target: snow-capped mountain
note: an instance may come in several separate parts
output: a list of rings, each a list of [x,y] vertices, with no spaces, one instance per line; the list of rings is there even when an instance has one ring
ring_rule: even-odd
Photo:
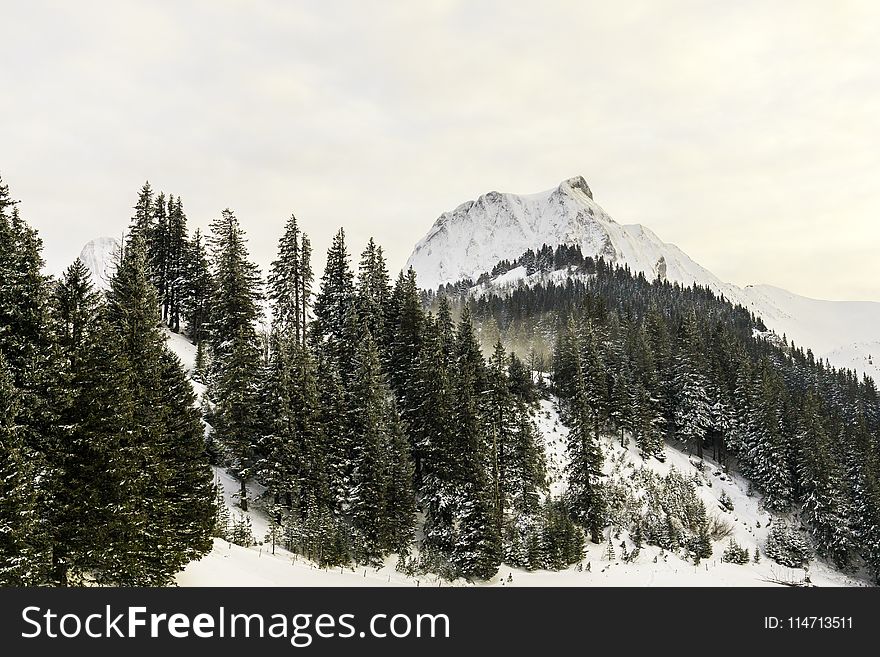
[[[111,237],[101,237],[90,241],[85,245],[80,253],[79,258],[90,271],[94,285],[97,289],[106,290],[115,271],[117,257],[121,246],[119,240]]]
[[[814,351],[817,356],[827,358],[834,366],[853,368],[880,381],[880,303],[822,301],[800,296],[769,285],[740,287],[723,281],[696,262],[674,244],[664,242],[648,228],[639,224],[619,225],[596,202],[584,177],[578,176],[564,181],[552,190],[528,195],[490,192],[441,215],[423,239],[418,242],[407,263],[414,268],[423,287],[430,289],[466,278],[475,280],[501,260],[514,260],[527,250],[562,244],[579,245],[585,256],[602,257],[607,261],[643,273],[650,281],[658,277],[687,286],[696,283],[750,309],[775,331]],[[509,287],[515,283],[516,269],[504,275],[503,285]]]
[[[564,181],[556,188],[545,192],[527,195],[491,192],[440,216],[426,236],[417,245],[407,264],[415,269],[423,286],[430,288],[467,278],[475,279],[482,273],[490,270],[499,260],[516,258],[529,248],[538,248],[543,245],[578,244],[586,256],[602,256],[606,261],[629,265],[632,270],[644,272],[650,279],[658,277],[692,284],[694,280],[724,288],[725,284],[673,245],[662,242],[652,231],[641,225],[619,225],[593,199],[592,192],[583,177],[578,176]]]

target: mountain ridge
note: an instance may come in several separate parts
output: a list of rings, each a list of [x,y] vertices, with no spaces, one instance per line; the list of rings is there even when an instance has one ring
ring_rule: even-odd
[[[675,244],[665,242],[649,228],[641,224],[619,224],[595,202],[593,193],[583,176],[574,176],[563,181],[554,189],[524,195],[492,191],[440,215],[423,238],[416,245],[406,264],[415,270],[423,288],[430,289],[465,279],[476,280],[502,260],[513,260],[529,249],[536,250],[545,244],[552,247],[563,244],[580,246],[584,256],[599,257],[619,266],[627,265],[635,273],[641,272],[650,280],[658,278],[686,286],[700,284],[759,315],[768,327],[806,347],[835,366],[850,368],[880,380],[880,302],[827,301],[801,296],[772,285],[765,284],[742,287],[724,281],[694,260]]]

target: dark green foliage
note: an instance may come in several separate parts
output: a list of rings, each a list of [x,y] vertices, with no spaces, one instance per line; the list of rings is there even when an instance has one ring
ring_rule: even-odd
[[[381,373],[378,350],[370,332],[366,331],[357,351],[352,382],[350,427],[353,445],[353,465],[347,509],[358,537],[358,559],[367,563],[377,562],[383,554],[406,543],[402,538],[411,535],[414,522],[414,508],[411,479],[406,476],[411,470],[408,454],[400,449],[402,441],[400,422]]]
[[[798,444],[796,459],[796,471],[801,487],[802,518],[807,524],[820,553],[831,558],[841,568],[849,562],[850,554],[855,546],[852,533],[852,512],[843,493],[843,477],[832,455],[833,446],[829,435],[822,423],[819,407],[820,401],[812,394],[808,394],[801,415],[800,427],[796,437]]]
[[[209,334],[211,302],[213,291],[213,281],[210,271],[207,250],[201,232],[197,229],[194,233],[192,239],[185,244],[180,286],[180,312],[185,321],[187,334],[194,343],[201,346]]]
[[[31,586],[41,584],[49,572],[50,562],[49,544],[46,538],[40,516],[35,478],[36,471],[33,454],[24,445],[18,422],[20,397],[13,384],[12,373],[0,351],[0,586]],[[0,186],[0,203],[4,189]]]
[[[602,376],[591,330],[587,339],[589,345],[585,348],[573,322],[569,323],[557,349],[557,360],[565,359],[570,369],[565,375],[572,386],[572,391],[563,408],[565,418],[569,426],[568,443],[569,460],[566,499],[571,515],[589,531],[592,541],[598,544],[600,531],[605,525],[605,502],[601,484],[603,456],[599,442],[601,410],[599,381]]]
[[[217,441],[228,451],[233,469],[241,481],[239,502],[243,510],[248,510],[246,481],[253,475],[258,457],[257,450],[259,435],[259,402],[258,388],[261,363],[261,349],[256,330],[256,322],[262,315],[259,271],[249,258],[244,232],[233,212],[227,208],[211,225],[211,273],[214,285],[210,308],[211,320],[209,339],[212,357],[209,381],[209,395],[215,405],[211,416]]]
[[[312,342],[321,362],[346,378],[353,360],[356,335],[351,330],[356,327],[354,278],[350,265],[344,230],[340,229],[334,237],[327,255],[327,261],[321,281],[320,290],[314,303],[314,318],[311,328]]]
[[[136,238],[127,246],[108,293],[107,319],[118,338],[120,361],[127,385],[125,402],[130,405],[129,431],[123,433],[114,457],[122,460],[117,476],[122,478],[120,488],[126,496],[124,505],[114,509],[107,552],[103,570],[93,573],[98,582],[128,585],[162,585],[170,583],[175,573],[187,563],[210,550],[210,538],[215,522],[214,492],[205,452],[200,419],[194,407],[195,398],[178,359],[167,351],[159,324],[158,299],[148,277],[146,254],[142,242]]]
[[[515,515],[505,529],[504,560],[511,565],[531,570],[541,569],[556,570],[564,569],[583,558],[585,539],[583,530],[571,520],[567,507],[559,500],[548,497],[538,513],[531,515]]]
[[[285,227],[285,231],[279,243],[278,258],[273,262],[269,276],[269,298],[272,303],[273,313],[273,325],[277,331],[290,334],[291,338],[298,344],[303,344],[306,334],[305,320],[311,292],[312,278],[308,237],[300,230],[295,216],[292,214]]]

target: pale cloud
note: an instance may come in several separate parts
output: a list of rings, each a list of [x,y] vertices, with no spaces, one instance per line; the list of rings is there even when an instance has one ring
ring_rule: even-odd
[[[598,201],[621,223],[644,223],[722,277],[737,283],[770,282],[814,297],[879,299],[880,203],[880,28],[880,12],[872,2],[633,2],[623,3],[476,1],[464,2],[230,2],[20,3],[4,9],[1,31],[0,171],[43,236],[51,270],[61,270],[89,238],[123,231],[142,180],[184,197],[191,223],[203,227],[225,206],[233,207],[250,233],[253,253],[263,266],[270,261],[285,218],[294,211],[322,250],[336,226],[346,225],[355,253],[371,234],[385,247],[397,268],[439,213],[488,190],[535,192],[577,173],[586,176]]]

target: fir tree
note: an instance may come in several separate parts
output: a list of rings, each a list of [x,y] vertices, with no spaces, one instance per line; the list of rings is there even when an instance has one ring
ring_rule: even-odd
[[[273,326],[279,331],[292,333],[296,342],[300,342],[303,329],[301,320],[304,300],[302,296],[302,258],[301,233],[295,216],[291,215],[285,226],[285,231],[279,242],[277,259],[273,261],[268,280],[268,297],[272,303],[273,313]]]
[[[108,322],[115,331],[128,382],[127,398],[131,405],[131,430],[115,451],[120,463],[117,476],[123,477],[127,503],[114,514],[112,548],[105,559],[106,569],[96,575],[99,581],[127,585],[163,585],[169,583],[182,565],[211,549],[209,539],[214,523],[213,490],[205,453],[200,418],[193,407],[195,398],[178,359],[167,352],[159,319],[157,294],[148,278],[146,251],[142,242],[136,238],[126,248],[108,292]]]
[[[149,181],[146,181],[139,192],[138,199],[134,207],[135,213],[131,219],[128,234],[129,240],[140,239],[145,242],[151,238],[154,230],[155,212],[153,191]]]
[[[182,315],[187,293],[187,275],[189,267],[188,259],[190,255],[187,233],[187,223],[182,200],[180,196],[175,199],[169,198],[168,217],[168,240],[166,273],[167,283],[166,303],[167,307],[167,322],[172,331],[179,332]]]
[[[353,275],[350,266],[344,231],[340,229],[335,235],[327,254],[327,261],[321,281],[321,286],[314,305],[314,319],[311,327],[313,343],[327,365],[333,367],[345,380],[354,357],[356,336],[351,334],[351,323],[354,318],[354,292]]]
[[[216,437],[229,451],[233,461],[233,467],[241,482],[240,503],[243,510],[247,510],[247,481],[253,474],[257,456],[258,402],[258,383],[260,367],[260,347],[255,325],[261,314],[260,276],[257,268],[249,259],[244,232],[233,212],[227,208],[211,225],[211,254],[212,276],[214,283],[211,301],[211,325],[210,340],[212,357],[209,393],[215,404],[213,416]]]
[[[799,449],[796,469],[800,483],[803,514],[821,553],[830,557],[841,568],[848,563],[853,546],[850,519],[843,496],[841,476],[831,454],[832,448],[829,435],[822,423],[819,412],[819,403],[814,394],[808,393],[802,413],[798,435]]]
[[[39,511],[37,490],[34,484],[36,471],[33,455],[24,444],[18,424],[20,397],[14,386],[12,373],[0,351],[0,586],[34,586],[43,583],[49,569],[49,552]],[[4,188],[0,186],[0,203],[2,203]]]
[[[353,453],[353,462],[350,492],[347,506],[355,528],[359,535],[362,560],[368,563],[376,563],[390,542],[391,533],[387,516],[390,462],[387,446],[391,421],[388,395],[380,368],[378,350],[370,332],[366,331],[357,351],[351,390],[351,416],[349,426],[352,433]]]
[[[125,485],[127,478],[138,475],[130,471],[139,466],[129,457],[123,437],[134,424],[133,408],[129,396],[128,366],[120,351],[115,328],[108,325],[100,295],[92,289],[90,273],[78,258],[65,273],[55,292],[55,333],[58,341],[57,376],[53,392],[58,427],[57,440],[49,455],[51,465],[53,494],[51,498],[50,521],[53,562],[52,580],[61,587],[88,577],[99,578],[114,565],[113,558],[128,547],[123,541],[123,532],[134,529],[129,495],[133,490]]]
[[[362,255],[358,271],[356,303],[358,318],[361,325],[380,341],[386,336],[385,315],[390,301],[391,288],[382,250],[371,237]]]
[[[479,397],[486,388],[485,365],[474,334],[469,311],[466,306],[459,323],[455,341],[456,369],[453,381],[453,393],[452,420],[457,457],[452,464],[452,479],[458,499],[456,509],[460,520],[452,555],[452,561],[458,573],[465,577],[486,579],[495,574],[500,563],[501,553],[501,539],[495,515],[490,479],[486,472],[487,449],[483,414]]]
[[[573,518],[587,528],[594,543],[599,543],[601,530],[605,523],[605,504],[602,493],[601,484],[603,457],[599,442],[597,412],[595,402],[591,403],[590,392],[585,382],[586,377],[578,343],[576,338],[572,338],[574,359],[573,368],[573,392],[569,402],[567,416],[569,421],[568,450],[570,457],[568,469],[568,489],[566,495],[566,501]]]
[[[200,231],[196,229],[191,240],[186,245],[183,261],[180,297],[181,314],[185,321],[188,337],[198,346],[209,336],[211,302],[213,294],[213,281],[210,270],[207,250]]]
[[[695,449],[698,457],[703,458],[703,440],[710,425],[711,415],[708,389],[709,385],[704,373],[705,366],[701,358],[700,336],[697,332],[696,317],[692,311],[683,317],[680,325],[674,362],[674,387],[676,396],[675,411],[675,423],[677,436],[690,447]]]

